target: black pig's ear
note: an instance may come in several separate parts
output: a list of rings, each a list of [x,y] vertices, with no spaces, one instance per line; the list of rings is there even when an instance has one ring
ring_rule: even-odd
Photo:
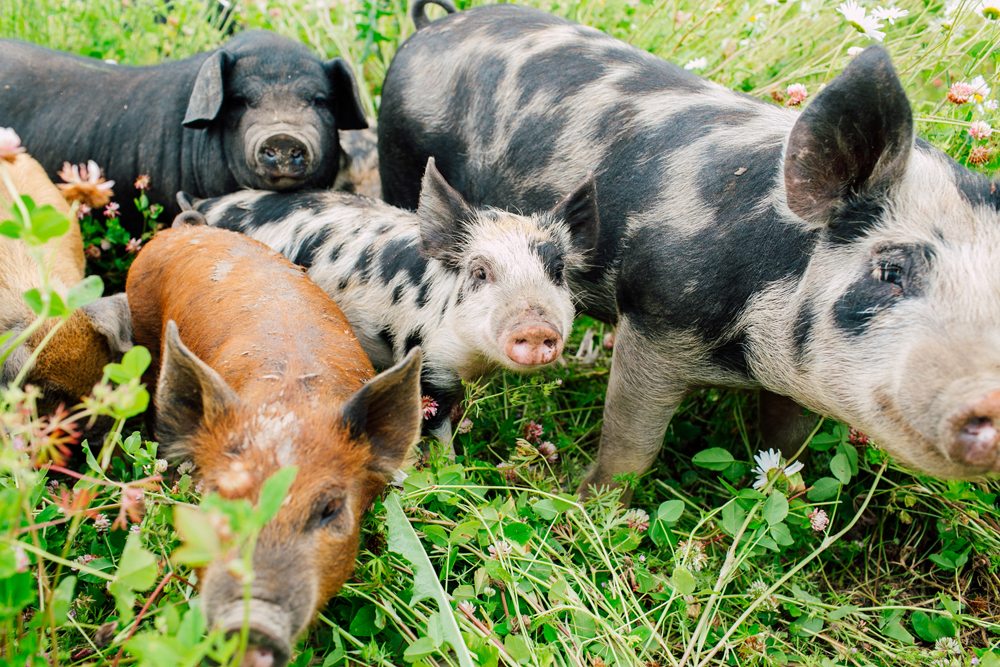
[[[880,46],[873,45],[857,56],[815,99],[800,115],[790,134],[785,155],[784,171],[788,206],[792,212],[810,222],[824,223],[838,205],[856,196],[877,196],[890,190],[904,175],[913,146],[914,136],[912,112],[904,90],[894,70],[888,52]]]
[[[569,226],[572,239],[576,250],[582,253],[588,253],[597,246],[599,231],[599,220],[595,179],[591,172],[577,188],[555,206],[549,213],[557,220],[563,220]]]
[[[418,210],[420,230],[420,250],[425,256],[446,261],[455,245],[459,242],[463,233],[464,224],[474,219],[474,212],[457,191],[448,184],[435,166],[435,161],[432,156],[428,160],[422,182]]]
[[[195,82],[183,122],[183,126],[192,129],[205,129],[217,116],[222,106],[224,91],[224,72],[227,62],[227,56],[223,51],[217,50],[202,64]]]
[[[403,465],[412,448],[419,440],[422,425],[420,379],[422,356],[420,348],[415,346],[402,361],[374,378],[357,391],[341,408],[341,418],[352,438],[367,438],[372,456],[371,465],[373,472],[390,475]]]
[[[218,373],[193,354],[180,340],[176,323],[171,319],[167,325],[163,342],[162,361],[156,396],[156,435],[159,442],[174,449],[174,456],[182,453],[189,439],[203,424],[213,422],[239,404],[239,399]]]
[[[323,66],[329,80],[332,92],[331,110],[336,120],[338,130],[359,130],[368,128],[368,122],[361,104],[356,81],[354,75],[346,63],[341,58],[335,58],[326,62]]]

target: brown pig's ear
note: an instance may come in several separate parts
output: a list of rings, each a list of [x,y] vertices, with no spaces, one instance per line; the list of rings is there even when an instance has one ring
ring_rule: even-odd
[[[366,436],[371,447],[373,471],[390,475],[403,464],[410,450],[419,439],[422,424],[421,413],[420,377],[422,355],[419,347],[414,347],[404,360],[374,378],[355,393],[341,409],[341,417],[352,438],[359,439]]]
[[[106,337],[111,351],[113,355],[120,356],[133,347],[132,335],[132,321],[126,293],[122,292],[109,297],[102,297],[89,304],[81,307],[81,311],[90,323],[94,330]]]
[[[191,436],[205,423],[211,423],[239,403],[239,399],[218,373],[193,354],[180,340],[176,323],[171,319],[167,325],[163,344],[162,363],[157,389],[156,404],[157,414],[156,435],[160,443],[166,446],[184,446],[184,441]]]

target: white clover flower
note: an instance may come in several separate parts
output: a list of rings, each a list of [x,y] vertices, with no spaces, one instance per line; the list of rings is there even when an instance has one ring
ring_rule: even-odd
[[[706,57],[698,57],[700,58],[693,59],[684,65],[684,70],[702,70],[706,68],[708,63]]]
[[[984,121],[974,121],[968,129],[969,136],[975,140],[984,140],[989,138],[993,134],[993,130],[992,126]]]
[[[939,639],[935,643],[935,650],[948,654],[961,655],[963,651],[962,645],[959,640],[953,637],[944,637]]]
[[[195,467],[194,463],[191,461],[184,461],[179,465],[177,470],[179,474],[183,475],[191,472]]]
[[[674,561],[680,566],[691,569],[696,572],[700,572],[708,563],[708,556],[704,553],[704,549],[702,543],[698,541],[692,540],[690,541],[681,541],[678,545],[674,557]]]
[[[755,600],[763,596],[768,591],[768,585],[761,579],[756,579],[749,587],[746,595],[750,600]]]
[[[95,518],[94,523],[95,528],[98,533],[105,533],[109,530],[111,523],[110,519],[104,514],[102,513]]]
[[[489,545],[488,550],[492,558],[499,558],[510,555],[512,553],[513,549],[510,543],[506,540],[501,540],[493,545]]]
[[[848,48],[847,53],[852,58],[858,55],[864,51],[864,47],[853,46]]]
[[[882,42],[886,33],[878,29],[883,27],[876,16],[867,16],[867,10],[859,5],[853,0],[848,0],[839,5],[836,11],[842,14],[847,22],[859,32],[867,38]]]
[[[168,461],[164,459],[157,459],[154,466],[155,473],[163,473],[167,471],[168,467]]]
[[[887,21],[890,25],[894,25],[896,19],[903,18],[909,14],[909,10],[902,10],[893,5],[888,8],[878,7],[872,11],[872,16],[879,20]]]
[[[0,127],[0,160],[4,160],[13,163],[19,154],[24,153],[25,149],[21,145],[21,140],[15,131],[11,128],[4,128]]]
[[[139,535],[141,534],[141,525],[139,524],[132,524],[129,528],[129,532],[130,534]]]
[[[779,474],[782,474],[787,477],[795,474],[805,468],[801,462],[797,462],[787,465],[782,468],[780,451],[770,449],[767,451],[759,451],[754,458],[758,465],[752,472],[757,475],[757,479],[753,484],[753,488],[760,489],[767,485],[770,478]]]

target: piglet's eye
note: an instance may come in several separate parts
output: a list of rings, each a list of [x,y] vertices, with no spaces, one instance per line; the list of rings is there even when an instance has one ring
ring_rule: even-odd
[[[341,514],[344,502],[343,498],[335,498],[327,503],[320,518],[320,526],[324,526]]]
[[[474,267],[471,272],[473,278],[478,281],[485,281],[487,278],[487,273],[484,267]]]
[[[319,95],[313,99],[313,105],[319,107],[326,106],[328,100],[327,96]]]
[[[878,281],[899,285],[902,281],[902,271],[899,266],[892,264],[884,264],[876,267],[874,272],[874,276]]]

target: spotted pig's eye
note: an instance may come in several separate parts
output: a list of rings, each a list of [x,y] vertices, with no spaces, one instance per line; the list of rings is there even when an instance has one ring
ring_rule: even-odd
[[[474,267],[471,273],[473,278],[478,281],[485,281],[487,278],[487,273],[485,268],[481,267]]]
[[[885,264],[875,267],[874,276],[879,281],[893,284],[900,285],[902,281],[902,271],[899,266],[892,264]]]

